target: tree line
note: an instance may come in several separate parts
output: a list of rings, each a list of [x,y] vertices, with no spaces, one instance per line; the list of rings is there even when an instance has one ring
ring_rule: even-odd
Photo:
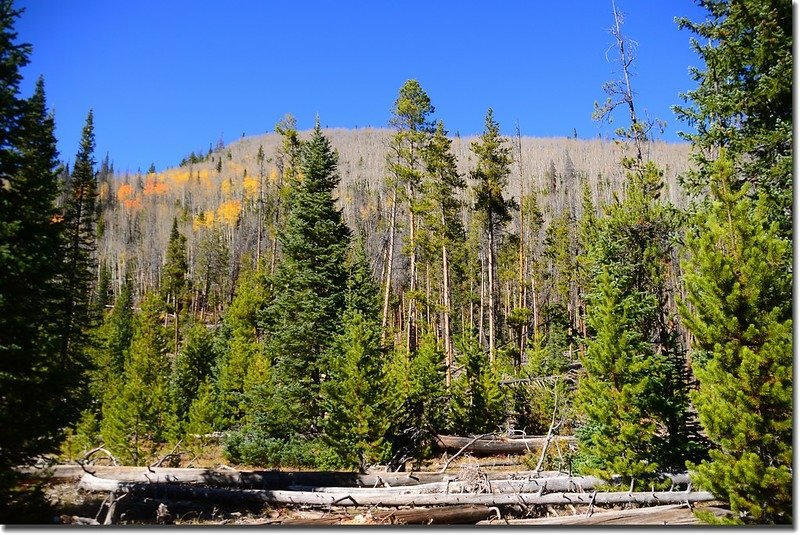
[[[275,127],[280,143],[270,156],[259,146],[254,170],[243,169],[239,195],[229,179],[217,210],[194,210],[193,189],[185,187],[168,212],[158,201],[142,211],[142,198],[161,199],[166,187],[155,172],[119,179],[107,159],[96,166],[91,110],[71,170],[58,162],[53,117],[47,110],[42,79],[29,99],[19,96],[20,73],[31,47],[17,43],[12,24],[19,14],[8,1],[0,10],[5,70],[0,187],[0,328],[4,390],[0,431],[5,503],[22,503],[12,468],[56,451],[73,459],[101,443],[122,462],[143,464],[179,441],[200,449],[221,432],[229,461],[262,466],[365,469],[378,464],[394,469],[426,459],[436,433],[546,432],[556,423],[579,438],[579,448],[559,461],[562,469],[600,475],[621,474],[630,485],[648,488],[661,471],[691,469],[694,479],[752,522],[791,522],[792,323],[791,312],[791,3],[705,0],[706,22],[678,21],[709,44],[692,42],[706,68],[692,71],[698,85],[676,110],[692,127],[693,167],[681,177],[689,203],[677,207],[667,195],[663,169],[650,158],[650,126],[636,112],[630,80],[605,86],[610,99],[595,109],[599,118],[622,106],[630,115],[629,126],[617,132],[626,153],[619,163],[620,186],[600,195],[584,172],[554,169],[528,190],[520,137],[505,137],[489,108],[481,135],[470,142],[467,163],[454,153],[454,140],[418,80],[405,81],[391,109],[380,187],[356,181],[357,188],[340,188],[342,160],[319,124],[304,136],[290,115]],[[172,178],[179,183],[203,185],[211,172],[193,166],[210,159],[218,173],[235,165],[230,149],[220,144],[206,155],[186,159]],[[111,233],[139,246],[140,255],[120,261],[98,248]],[[172,213],[166,248],[143,228]],[[622,66],[630,66],[619,24],[615,26]],[[558,191],[570,192],[567,199],[554,203]]]

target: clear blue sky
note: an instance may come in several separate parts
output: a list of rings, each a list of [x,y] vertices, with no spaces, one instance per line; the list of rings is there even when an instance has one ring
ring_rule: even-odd
[[[44,75],[49,106],[55,110],[61,159],[72,161],[88,108],[94,108],[98,161],[108,152],[118,171],[169,167],[193,150],[206,150],[213,142],[268,132],[285,113],[293,113],[301,129],[311,128],[317,113],[324,127],[386,126],[398,89],[407,78],[418,78],[450,133],[479,134],[487,107],[492,107],[504,133],[513,134],[517,122],[524,136],[569,136],[575,128],[580,138],[591,138],[612,130],[591,120],[593,102],[605,100],[602,83],[616,76],[605,55],[611,45],[611,0],[516,0],[492,3],[472,1],[357,1],[177,0],[23,0],[16,3],[26,10],[16,25],[20,40],[33,44],[32,62],[24,71],[23,93],[28,96],[38,75]],[[687,68],[700,62],[689,46],[690,32],[677,30],[675,15],[701,20],[706,14],[690,0],[617,0],[626,17],[623,32],[639,43],[634,83],[640,109],[669,123],[662,139],[677,140],[676,132],[690,128],[676,120],[669,107],[680,102],[679,93],[695,87]]]

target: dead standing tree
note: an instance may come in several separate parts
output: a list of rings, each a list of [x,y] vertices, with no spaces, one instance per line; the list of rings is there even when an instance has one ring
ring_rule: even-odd
[[[632,142],[636,152],[636,168],[641,169],[644,163],[643,146],[647,143],[649,134],[653,127],[663,128],[664,123],[656,119],[650,119],[640,120],[637,114],[631,80],[632,66],[635,60],[635,53],[638,43],[624,36],[621,29],[624,21],[624,15],[617,8],[614,0],[612,0],[612,8],[614,19],[614,26],[609,30],[615,39],[621,78],[607,82],[602,86],[608,97],[603,106],[596,102],[593,116],[594,120],[612,122],[612,113],[618,106],[624,106],[628,108],[631,125],[628,129],[619,128],[615,131],[617,135]],[[608,57],[608,50],[606,55],[607,61],[612,62]]]

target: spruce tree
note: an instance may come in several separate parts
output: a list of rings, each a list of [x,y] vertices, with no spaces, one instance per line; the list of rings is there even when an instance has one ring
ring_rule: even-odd
[[[740,186],[732,163],[724,153],[711,169],[710,183],[711,197],[709,206],[699,213],[686,239],[686,246],[691,254],[684,264],[687,301],[681,308],[682,317],[694,336],[693,367],[700,387],[692,396],[701,424],[713,445],[708,462],[690,466],[693,482],[729,503],[746,523],[792,523],[792,463],[793,385],[791,273],[783,269],[791,255],[791,242],[781,236],[779,222],[770,222],[771,199],[760,196],[758,204],[749,199],[749,185]]]
[[[20,69],[28,63],[31,45],[18,43],[13,26],[21,11],[14,9],[11,1],[1,1],[0,6],[0,62],[4,66],[0,75],[0,389],[3,393],[0,410],[0,522],[47,520],[27,515],[35,500],[15,488],[19,477],[12,467],[32,462],[39,455],[55,451],[63,435],[63,429],[77,419],[80,409],[75,393],[82,381],[83,359],[67,360],[58,358],[58,306],[63,297],[57,282],[61,272],[60,257],[60,226],[56,209],[58,162],[53,116],[47,111],[43,80],[39,79],[31,98],[26,100],[19,97]]]
[[[173,411],[179,423],[185,422],[191,405],[198,395],[200,386],[211,376],[216,357],[212,334],[202,323],[195,323],[187,329],[171,375],[170,388]]]
[[[188,283],[186,277],[188,270],[188,264],[186,252],[186,237],[179,232],[177,218],[174,219],[167,247],[161,280],[161,293],[164,300],[177,315],[180,311],[182,302],[187,298]]]
[[[240,275],[234,299],[225,312],[221,328],[216,332],[218,355],[214,373],[219,406],[220,427],[224,429],[232,427],[244,420],[248,423],[258,418],[256,414],[263,403],[263,399],[270,390],[269,385],[258,378],[261,369],[268,369],[270,365],[264,352],[264,340],[259,337],[261,333],[258,324],[258,314],[270,300],[264,275],[261,271],[244,270]]]
[[[390,448],[385,439],[390,426],[392,401],[387,394],[388,384],[385,353],[381,340],[381,328],[378,301],[379,290],[371,275],[362,244],[358,239],[351,256],[342,333],[337,336],[330,350],[330,380],[323,385],[323,395],[326,414],[323,426],[325,437],[344,462],[365,472],[368,465],[386,460]]]
[[[317,122],[311,137],[302,147],[299,177],[291,185],[286,224],[280,236],[283,258],[274,278],[274,297],[263,312],[263,329],[267,338],[267,352],[273,363],[273,392],[269,425],[271,434],[277,438],[287,438],[296,433],[317,432],[322,414],[320,408],[320,385],[329,371],[325,357],[336,335],[340,332],[347,277],[345,263],[350,231],[344,224],[341,209],[336,207],[333,192],[339,182],[337,156]]]
[[[606,206],[604,216],[596,220],[584,262],[584,275],[590,278],[586,297],[588,330],[587,349],[582,359],[587,374],[579,383],[578,397],[579,411],[586,415],[581,441],[587,456],[593,458],[602,470],[617,470],[621,475],[638,479],[655,476],[657,469],[680,469],[686,459],[697,459],[702,446],[689,438],[688,391],[685,356],[678,338],[676,313],[668,307],[668,282],[665,268],[672,260],[673,244],[678,232],[677,217],[673,208],[658,201],[661,173],[652,162],[639,163],[627,158],[623,163],[629,170],[625,197]],[[626,434],[617,443],[613,437],[624,429]]]
[[[75,159],[64,209],[64,267],[63,290],[67,296],[63,312],[61,332],[61,359],[78,360],[90,343],[88,332],[95,325],[91,307],[91,298],[95,278],[96,260],[95,255],[97,214],[96,210],[97,194],[97,185],[94,169],[95,163],[93,154],[95,146],[93,113],[90,109],[82,134],[80,147]]]
[[[579,412],[585,415],[586,421],[579,435],[581,454],[589,471],[605,479],[617,474],[621,475],[628,481],[635,479],[641,483],[656,476],[665,467],[659,463],[656,432],[660,418],[656,409],[667,362],[655,353],[636,325],[644,310],[653,306],[652,299],[645,295],[634,295],[623,293],[607,267],[597,279],[595,293],[589,297],[590,313],[587,320],[593,333],[583,359],[586,375],[581,378],[576,396]]]
[[[392,446],[392,458],[389,464],[390,468],[398,468],[405,465],[403,459],[416,458],[417,465],[431,454],[435,435],[445,429],[447,414],[447,394],[444,356],[433,333],[425,332],[421,338],[416,352],[411,355],[398,348],[391,357],[388,375],[392,386],[390,396],[394,399],[397,409],[391,412],[396,415],[390,433],[390,439]]]

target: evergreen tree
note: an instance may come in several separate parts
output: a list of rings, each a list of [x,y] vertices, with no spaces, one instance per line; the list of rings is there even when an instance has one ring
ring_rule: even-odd
[[[111,291],[111,273],[107,263],[103,262],[100,266],[96,296],[94,300],[95,312],[94,311],[95,320],[102,321],[106,313],[106,308],[109,304],[112,298]]]
[[[135,328],[128,359],[123,376],[113,381],[108,390],[103,404],[102,437],[108,448],[124,462],[140,463],[153,453],[165,438],[174,421],[169,400],[169,383],[171,364],[168,355],[169,339],[163,324],[164,303],[154,294],[148,294],[143,301],[141,312],[136,318]]]
[[[661,173],[651,161],[640,165],[628,158],[623,165],[629,168],[626,197],[605,207],[605,215],[596,221],[585,259],[584,274],[590,278],[587,296],[587,321],[589,329],[586,353],[582,361],[588,375],[580,381],[578,394],[579,410],[586,414],[585,429],[581,436],[586,452],[605,470],[617,470],[621,475],[638,479],[655,475],[657,469],[680,469],[686,459],[696,459],[700,452],[700,445],[689,438],[688,389],[685,358],[678,338],[676,313],[669,308],[667,297],[669,291],[665,268],[672,260],[672,244],[678,229],[674,209],[657,202]],[[613,445],[617,431],[628,433]]]
[[[132,285],[130,278],[127,274],[111,313],[107,318],[106,322],[109,326],[105,343],[108,356],[109,375],[117,376],[123,373],[126,360],[127,351],[130,347],[133,335],[134,321]]]
[[[307,433],[318,429],[320,418],[320,385],[329,371],[325,357],[334,338],[340,331],[347,277],[345,262],[350,233],[343,221],[341,210],[335,206],[334,190],[338,184],[337,157],[317,122],[310,140],[303,144],[299,178],[292,184],[286,224],[280,236],[284,256],[274,278],[274,297],[263,312],[263,328],[267,337],[267,351],[273,363],[273,392],[270,416],[270,433],[277,438],[287,438],[294,433]]]
[[[394,243],[395,222],[398,196],[405,200],[407,206],[408,222],[406,249],[409,259],[408,287],[407,296],[408,307],[406,315],[406,351],[413,352],[416,346],[417,324],[417,284],[418,232],[417,227],[419,208],[417,201],[422,179],[425,171],[424,151],[433,130],[429,117],[435,110],[428,96],[417,80],[411,79],[406,81],[400,89],[392,113],[390,124],[396,131],[391,140],[387,162],[393,189],[390,249]],[[384,303],[384,327],[388,313],[388,302],[390,291],[392,265],[388,263]],[[388,259],[392,260],[394,251],[390,250]]]
[[[586,415],[585,427],[579,435],[582,455],[587,468],[601,478],[608,479],[615,474],[619,474],[629,481],[634,478],[641,483],[656,476],[663,467],[658,461],[656,432],[659,419],[656,408],[667,363],[655,353],[636,327],[645,307],[652,307],[652,300],[646,296],[625,294],[619,289],[611,273],[606,269],[600,274],[595,294],[589,298],[590,313],[587,321],[593,332],[583,359],[586,375],[581,378],[576,396],[579,413]]]
[[[178,422],[184,422],[187,418],[188,412],[193,402],[199,394],[199,388],[211,375],[216,358],[215,349],[213,343],[213,335],[202,323],[195,323],[188,328],[185,334],[183,342],[175,362],[170,385],[173,410]]]
[[[189,407],[187,415],[188,420],[185,426],[185,431],[187,435],[207,435],[214,432],[216,424],[219,420],[219,406],[218,406],[213,383],[207,379],[201,383],[196,393],[196,396]],[[201,439],[200,443],[202,446],[203,442]]]
[[[28,514],[36,500],[15,488],[19,477],[12,467],[32,462],[39,455],[55,451],[63,435],[64,425],[70,425],[77,419],[80,409],[75,393],[82,382],[83,359],[58,359],[57,309],[63,296],[57,283],[60,272],[60,227],[55,206],[57,194],[58,161],[53,116],[47,112],[43,79],[38,80],[31,99],[25,100],[19,97],[20,69],[28,63],[31,45],[18,43],[13,26],[21,11],[14,9],[11,1],[1,1],[0,6],[0,62],[3,66],[0,76],[0,389],[3,393],[0,411],[0,522],[45,520]]]
[[[169,240],[167,247],[161,281],[161,289],[162,297],[175,313],[179,314],[181,302],[186,299],[188,286],[186,276],[188,269],[188,264],[186,254],[186,237],[179,232],[177,218],[174,218]]]
[[[458,340],[459,364],[463,372],[454,380],[451,404],[451,426],[458,434],[481,434],[495,431],[505,423],[507,399],[499,384],[501,375],[496,364],[490,362],[474,332],[465,332]]]
[[[268,367],[258,324],[258,312],[268,303],[269,297],[263,273],[244,270],[239,276],[235,295],[224,316],[222,324],[216,333],[218,359],[214,371],[216,391],[219,405],[220,427],[225,430],[246,419],[251,420],[256,410],[269,388],[261,391],[261,387],[269,387],[253,376],[252,367]],[[258,389],[255,399],[249,399],[252,389]]]
[[[95,145],[93,119],[93,113],[90,109],[83,131],[79,150],[76,156],[69,185],[69,192],[64,206],[65,254],[63,289],[67,297],[63,313],[61,333],[61,359],[78,360],[90,343],[88,334],[94,323],[90,301],[95,277],[96,261],[95,257],[97,212],[96,211],[97,187],[94,169],[94,149]]]
[[[326,438],[341,458],[349,465],[365,471],[369,464],[385,461],[389,450],[389,444],[385,441],[390,425],[392,402],[387,396],[388,383],[385,362],[385,353],[381,340],[381,329],[378,302],[379,290],[371,275],[361,241],[357,240],[350,264],[342,333],[338,335],[331,349],[330,380],[323,384],[323,392],[326,415],[323,425]]]
[[[694,336],[693,369],[699,382],[699,388],[692,397],[702,425],[713,445],[708,462],[690,466],[693,482],[724,500],[748,523],[792,523],[792,463],[793,385],[791,273],[783,269],[791,255],[791,241],[781,237],[779,224],[769,219],[771,200],[761,196],[757,204],[747,198],[749,186],[740,186],[733,165],[724,152],[711,169],[710,183],[711,197],[709,206],[699,213],[686,239],[686,245],[691,254],[684,267],[688,302],[681,307],[682,317]]]
[[[709,12],[701,23],[679,18],[679,27],[688,29],[696,35],[691,44],[704,64],[704,68],[692,68],[692,75],[699,87],[682,95],[689,105],[676,108],[678,115],[696,129],[696,133],[684,136],[694,144],[697,170],[686,177],[686,183],[692,193],[698,193],[708,185],[714,163],[720,148],[724,148],[737,170],[732,181],[752,183],[749,193],[754,199],[763,195],[767,203],[770,221],[779,221],[783,238],[790,238],[792,234],[793,105],[792,101],[793,45],[793,3],[788,0],[697,0]]]
[[[394,387],[391,394],[400,408],[395,413],[394,425],[390,433],[393,456],[389,466],[403,466],[402,460],[409,456],[417,460],[417,465],[431,453],[433,441],[436,434],[445,428],[446,422],[447,391],[445,381],[444,356],[438,346],[434,333],[423,333],[416,352],[411,356],[402,351],[395,351],[389,373],[390,382]]]
[[[496,269],[497,246],[500,232],[511,220],[511,211],[518,207],[514,200],[505,198],[503,192],[506,187],[512,161],[511,149],[507,144],[507,140],[500,135],[499,124],[494,120],[493,111],[490,107],[486,114],[484,132],[478,141],[472,143],[470,149],[479,159],[471,177],[477,181],[475,209],[483,213],[485,224],[485,234],[487,239],[486,254],[488,261],[488,280],[489,356],[493,363],[495,357],[498,319],[497,309],[499,305]]]
[[[464,178],[457,170],[456,158],[452,151],[451,141],[448,137],[442,121],[438,121],[434,133],[424,151],[426,174],[422,185],[423,195],[421,206],[423,229],[427,234],[428,241],[439,257],[441,264],[441,272],[442,300],[441,298],[442,334],[447,370],[447,384],[450,385],[453,362],[452,289],[451,277],[453,258],[453,250],[465,242],[465,233],[460,216],[461,203],[457,195],[466,185]]]

